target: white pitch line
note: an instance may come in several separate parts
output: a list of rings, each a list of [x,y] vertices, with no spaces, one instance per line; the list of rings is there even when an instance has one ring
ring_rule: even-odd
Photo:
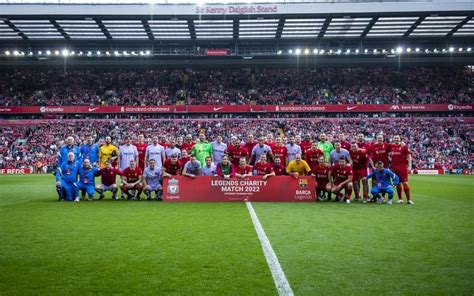
[[[275,253],[255,212],[251,203],[252,202],[246,202],[247,207],[256,231],[262,246],[266,260],[271,272],[277,291],[280,296],[293,296],[294,294],[290,286],[288,281]]]

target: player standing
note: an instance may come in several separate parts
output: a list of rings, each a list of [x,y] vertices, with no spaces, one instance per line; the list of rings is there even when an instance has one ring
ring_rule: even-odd
[[[68,155],[71,151],[73,153],[75,157],[74,156],[75,161],[81,161],[81,155],[80,150],[74,143],[74,139],[72,136],[68,136],[66,140],[66,144],[60,148],[57,159],[58,161],[58,166],[61,166],[61,164],[68,162]]]
[[[324,152],[320,149],[318,147],[318,143],[312,143],[311,148],[305,151],[305,159],[310,167],[311,169],[319,163],[319,157],[322,156],[324,157]]]
[[[149,161],[153,159],[155,162],[155,166],[160,169],[161,169],[166,159],[165,154],[165,148],[159,144],[159,140],[157,136],[154,136],[152,140],[152,145],[150,145],[146,148],[145,155],[145,163],[149,163]]]
[[[92,135],[88,135],[85,143],[81,145],[80,150],[81,157],[81,161],[84,161],[85,159],[89,159],[92,166],[95,166],[99,164],[99,147],[95,142],[94,144],[94,139]]]
[[[112,166],[114,166],[114,162],[118,159],[119,151],[117,147],[112,144],[111,138],[112,137],[108,136],[105,139],[105,144],[100,147],[99,150],[100,168],[105,168],[105,164],[107,160],[111,161]]]
[[[365,149],[360,149],[357,142],[353,142],[351,145],[350,155],[353,162],[353,184],[355,195],[355,199],[360,202],[360,192],[359,181],[362,182],[364,203],[368,202],[368,184],[367,179],[369,158]]]
[[[212,145],[206,141],[206,136],[204,133],[200,133],[199,136],[199,142],[194,145],[191,151],[191,154],[194,155],[201,165],[205,165],[205,158],[209,156],[212,158],[213,150]]]
[[[236,138],[238,137],[233,137],[232,140],[232,145],[229,145],[228,150],[228,154],[229,158],[234,166],[238,166],[240,162],[240,159],[243,157],[247,159],[249,157],[249,153],[245,147],[241,145],[240,139]]]
[[[139,165],[138,165],[142,170],[143,171],[144,170],[146,165],[145,160],[145,155],[147,147],[148,146],[146,142],[145,144],[145,139],[144,135],[140,134],[139,136],[138,134],[138,140],[135,146],[137,148],[138,154],[138,161]]]
[[[411,199],[410,192],[410,188],[408,182],[408,173],[412,168],[412,158],[411,151],[409,150],[407,145],[401,145],[401,138],[398,134],[393,137],[394,143],[390,145],[390,152],[389,152],[392,162],[392,171],[398,176],[400,181],[397,185],[398,203],[403,203],[402,192],[402,186],[404,192],[407,199],[407,203],[413,205],[414,203]]]
[[[224,154],[226,153],[227,149],[227,144],[223,143],[223,141],[222,136],[218,135],[216,138],[216,140],[211,143],[213,151],[213,159],[215,164],[220,163]]]
[[[272,149],[272,152],[275,158],[279,158],[281,160],[281,164],[284,166],[286,166],[288,162],[288,151],[284,144],[282,139],[281,137],[277,137],[275,140],[275,144]]]
[[[289,142],[285,147],[287,148],[288,158],[288,163],[296,159],[296,155],[302,155],[302,151],[300,146],[296,144],[295,136],[291,135],[288,138],[288,142]]]
[[[332,143],[331,142],[327,140],[327,137],[325,133],[321,133],[319,137],[318,148],[322,150],[324,152],[325,160],[329,162],[330,153],[331,153],[334,148]]]

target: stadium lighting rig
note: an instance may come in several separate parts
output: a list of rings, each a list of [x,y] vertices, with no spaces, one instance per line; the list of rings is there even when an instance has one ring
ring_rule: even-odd
[[[417,48],[399,46],[398,47],[389,49],[385,48],[328,48],[324,49],[318,48],[300,48],[302,47],[289,48],[285,50],[279,49],[274,52],[275,55],[282,56],[298,56],[303,55],[307,56],[314,55],[322,56],[341,55],[357,55],[361,54],[370,55],[408,55],[439,54],[472,54],[472,47],[456,47],[452,46],[440,49],[438,48],[425,48],[415,47]],[[16,58],[27,57],[31,58],[40,57],[56,57],[71,58],[75,57],[98,58],[105,58],[116,57],[127,58],[148,57],[152,55],[151,50],[129,50],[125,49],[110,51],[94,50],[92,49],[84,51],[76,51],[66,48],[60,49],[50,49],[33,51],[29,50],[25,52],[17,49],[6,49],[0,53],[0,57],[11,58]]]

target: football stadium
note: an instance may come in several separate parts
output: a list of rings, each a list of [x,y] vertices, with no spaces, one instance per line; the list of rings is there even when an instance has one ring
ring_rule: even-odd
[[[474,140],[474,1],[470,0],[124,0],[0,0],[0,295],[89,295],[93,294],[162,295],[474,295]]]

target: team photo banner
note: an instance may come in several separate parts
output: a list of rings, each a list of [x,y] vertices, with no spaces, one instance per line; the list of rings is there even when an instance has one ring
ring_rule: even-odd
[[[37,106],[21,107],[17,106],[5,107],[0,107],[0,114],[77,114],[134,113],[146,113],[150,114],[157,113],[206,113],[210,114],[215,113],[256,113],[260,112],[281,113],[313,113],[350,112],[348,113],[359,112],[472,112],[474,109],[474,104],[400,104],[392,105],[388,104],[372,105],[367,105],[362,105],[239,105],[235,106],[223,105],[192,105],[188,106],[180,105],[154,106]]]
[[[163,200],[169,202],[242,202],[246,201],[259,202],[314,202],[316,197],[315,188],[316,184],[314,178],[308,177],[301,177],[297,179],[289,176],[275,176],[264,180],[260,177],[256,176],[243,179],[231,178],[233,179],[226,179],[219,177],[199,176],[193,179],[185,176],[175,176],[171,178],[164,178],[163,189]]]

